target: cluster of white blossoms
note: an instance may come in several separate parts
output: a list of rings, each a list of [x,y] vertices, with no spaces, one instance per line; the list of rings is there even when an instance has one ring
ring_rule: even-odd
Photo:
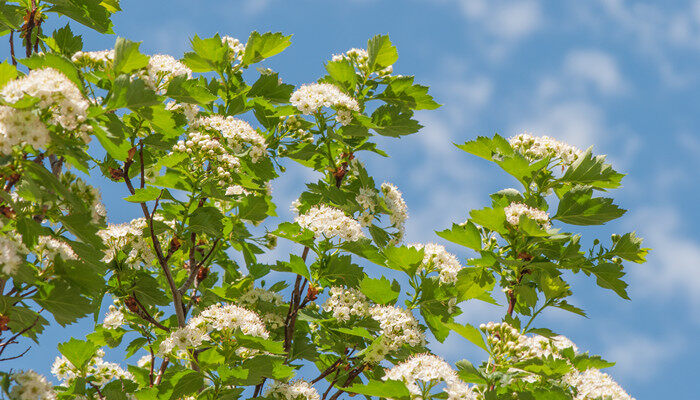
[[[60,385],[68,386],[78,377],[86,378],[90,377],[92,382],[97,386],[101,386],[115,379],[119,379],[134,380],[134,376],[130,372],[126,371],[118,364],[105,361],[103,358],[105,354],[102,349],[98,349],[95,354],[88,363],[86,373],[75,367],[65,356],[57,357],[54,362],[51,369],[52,374],[58,379],[62,381]]]
[[[265,138],[258,133],[248,122],[229,116],[225,117],[220,115],[212,115],[195,120],[192,126],[203,130],[218,132],[225,140],[235,153],[243,153],[248,148],[248,154],[254,163],[266,154],[267,147]]]
[[[237,60],[239,61],[242,59],[246,45],[242,43],[237,39],[233,37],[225,35],[221,37],[222,43],[229,47],[231,51],[229,58],[233,61]]]
[[[170,55],[158,54],[150,57],[145,73],[141,73],[141,77],[150,88],[160,93],[164,93],[171,80],[177,76],[185,76],[192,79],[192,70]]]
[[[458,273],[463,267],[460,263],[455,255],[446,251],[445,247],[441,245],[433,243],[426,244],[409,244],[408,246],[419,250],[423,249],[424,253],[424,257],[421,265],[427,273],[435,271],[439,273],[439,282],[442,284],[451,284],[456,283]]]
[[[389,210],[390,214],[389,213],[391,223],[398,231],[398,235],[395,239],[397,243],[401,241],[405,232],[405,223],[408,218],[408,209],[401,193],[396,186],[385,181],[381,186],[381,190],[384,196],[386,205]]]
[[[346,322],[350,320],[352,316],[365,317],[369,311],[369,304],[364,294],[358,290],[353,288],[331,287],[330,292],[330,296],[326,301],[322,307],[326,310],[332,312],[333,317],[339,321]]]
[[[79,257],[68,244],[53,237],[49,236],[39,236],[36,246],[34,248],[34,253],[39,261],[40,260],[47,262],[54,262],[57,257],[63,260],[75,260]]]
[[[102,240],[106,247],[102,261],[106,263],[111,262],[120,251],[124,250],[127,257],[124,261],[126,265],[132,268],[140,268],[143,266],[149,266],[154,261],[156,257],[151,244],[150,235],[144,235],[143,231],[147,226],[147,222],[145,218],[141,217],[126,223],[116,224],[109,224],[106,228],[99,230],[97,234]],[[174,228],[176,222],[169,220],[165,220],[161,214],[155,214],[154,220],[164,223],[172,229]],[[161,242],[167,242],[167,233],[162,233],[158,235]]]
[[[227,187],[225,193],[228,196],[235,196],[246,195],[250,194],[250,192],[242,186],[240,185],[234,185]]]
[[[195,104],[185,103],[181,103],[173,101],[169,101],[165,106],[166,110],[182,113],[186,118],[189,123],[193,123],[200,111],[199,105]]]
[[[186,140],[179,140],[173,147],[173,152],[180,152],[194,157],[189,158],[187,164],[192,170],[203,171],[203,167],[208,166],[210,170],[209,172],[213,172],[221,185],[228,183],[231,179],[231,172],[236,172],[240,166],[240,162],[239,158],[229,153],[217,138],[205,133],[195,132],[189,132]]]
[[[445,381],[445,390],[448,400],[455,400],[459,399],[468,400],[476,400],[482,398],[479,394],[460,380],[456,372],[449,364],[439,357],[428,353],[423,354],[413,355],[405,361],[389,369],[385,370],[385,374],[382,380],[395,380],[403,382],[409,391],[412,399],[422,399],[423,392],[420,386],[434,385]],[[423,385],[417,384],[419,380]]]
[[[508,140],[513,149],[531,161],[539,160],[550,157],[559,159],[565,165],[569,165],[576,161],[581,156],[582,151],[573,146],[567,144],[556,140],[547,136],[533,136],[525,133],[509,138]]]
[[[89,134],[93,128],[86,122],[89,103],[77,86],[62,73],[52,68],[43,68],[30,71],[26,76],[7,82],[0,92],[1,96],[6,103],[14,104],[28,96],[38,99],[36,106],[41,109],[49,112],[48,122],[74,134],[86,143],[90,141]],[[3,135],[16,144],[27,143],[42,146],[49,142],[48,130],[37,121],[28,111],[15,113],[3,107],[3,120],[8,119],[2,123]],[[21,120],[27,126],[23,128],[18,125]]]
[[[29,145],[35,148],[45,147],[48,143],[50,139],[48,130],[44,124],[36,114],[30,110],[22,110],[7,106],[0,106],[0,154],[11,154],[14,147],[19,146]]]
[[[590,400],[602,398],[613,400],[634,400],[624,389],[607,374],[593,368],[581,372],[577,371],[568,374],[564,377],[564,381],[571,386],[576,387],[577,393],[573,400]]]
[[[360,72],[365,74],[369,73],[369,63],[368,65],[369,56],[368,52],[364,49],[353,48],[344,53],[333,55],[332,61],[341,61],[346,59],[353,63]],[[391,65],[376,72],[378,76],[382,77],[390,75],[393,73],[393,66]]]
[[[424,334],[420,328],[418,323],[411,312],[394,306],[386,305],[384,306],[378,305],[371,307],[369,313],[371,317],[379,323],[383,339],[377,348],[372,351],[368,356],[370,361],[379,361],[385,354],[398,349],[405,344],[412,346],[424,345],[426,343]]]
[[[120,308],[115,305],[110,305],[108,311],[105,316],[103,323],[103,327],[107,329],[117,329],[123,325],[125,321],[125,317],[123,313]]]
[[[15,232],[2,232],[0,236],[0,264],[2,267],[2,273],[6,275],[14,275],[25,260],[25,256],[29,251],[23,243],[20,235]]]
[[[277,312],[277,307],[285,305],[285,301],[279,293],[259,288],[254,288],[241,295],[236,302],[245,308],[257,311],[264,323],[271,329],[276,329],[284,325],[285,319],[282,313]]]
[[[305,115],[312,115],[318,112],[323,107],[328,107],[336,110],[336,120],[343,125],[348,125],[352,120],[352,111],[359,112],[359,105],[357,100],[344,93],[336,86],[328,83],[315,83],[313,84],[303,85],[293,93],[290,98],[290,102]]]
[[[512,226],[516,226],[519,224],[521,215],[524,215],[530,219],[540,224],[543,229],[547,230],[551,228],[549,214],[545,211],[534,208],[522,203],[513,202],[504,209],[507,222]]]
[[[174,351],[179,354],[190,348],[197,347],[205,341],[210,340],[212,331],[222,334],[229,334],[238,329],[244,334],[268,339],[269,333],[259,316],[254,312],[242,307],[231,304],[224,305],[216,303],[189,320],[187,325],[175,331],[159,345],[159,353],[163,355],[169,354]]]
[[[361,229],[361,225],[355,220],[349,217],[342,211],[338,209],[324,205],[311,207],[305,214],[298,215],[295,220],[301,227],[313,231],[316,236],[322,235],[328,239],[337,237],[346,241],[357,241],[364,237]]]
[[[91,214],[91,222],[95,224],[101,223],[106,216],[106,209],[103,203],[99,189],[86,183],[83,179],[78,178],[71,181],[69,189],[76,197],[81,199],[88,208]],[[64,212],[70,212],[67,203],[65,206],[61,207]],[[64,177],[67,177],[68,173],[64,173]]]
[[[39,374],[32,370],[25,371],[22,371],[11,374],[10,377],[15,383],[8,395],[11,400],[52,400],[56,398],[56,394],[51,383],[42,375]]]
[[[79,51],[75,53],[71,58],[73,62],[80,66],[88,66],[98,64],[104,65],[104,64],[113,62],[115,54],[115,50],[111,49],[110,50],[92,51],[87,52]]]
[[[267,389],[265,395],[266,397],[278,400],[320,400],[320,396],[316,389],[309,383],[303,380],[299,380],[287,383],[278,381],[274,381]]]

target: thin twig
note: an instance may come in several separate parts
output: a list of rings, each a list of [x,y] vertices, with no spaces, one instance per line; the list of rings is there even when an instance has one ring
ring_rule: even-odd
[[[151,323],[162,330],[166,332],[170,332],[170,329],[163,325],[152,317],[148,312],[144,305],[140,302],[136,296],[135,292],[132,291],[132,297],[135,301],[143,314],[142,316],[141,313],[137,313],[138,316],[147,321]]]
[[[169,362],[169,358],[165,357],[162,362],[155,380],[154,382],[154,386],[156,386],[160,384],[165,371],[167,368]]]
[[[9,41],[11,57],[12,62],[13,66],[17,66],[17,61],[15,56],[14,37],[14,29],[10,31]]]

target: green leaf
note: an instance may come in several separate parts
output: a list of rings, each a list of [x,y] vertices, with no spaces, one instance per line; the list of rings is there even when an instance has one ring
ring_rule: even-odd
[[[199,391],[204,386],[204,378],[201,372],[190,371],[183,374],[182,375],[178,374],[176,383],[174,385],[172,393],[170,397],[170,400],[179,399]]]
[[[404,109],[397,105],[386,104],[377,108],[372,114],[372,123],[375,125],[374,130],[382,136],[398,137],[415,133],[419,131],[423,126],[419,124],[416,120],[412,119],[413,111],[403,111]]]
[[[376,35],[368,41],[367,47],[368,55],[368,65],[370,71],[376,71],[387,67],[394,64],[398,59],[398,53],[395,46],[393,46],[388,36],[386,35]]]
[[[56,321],[63,326],[73,323],[79,318],[84,316],[93,311],[89,300],[83,297],[76,291],[64,285],[57,285],[55,286],[47,287],[34,299],[38,304],[51,313]]]
[[[476,250],[481,250],[482,244],[480,233],[474,224],[470,221],[464,224],[453,224],[451,228],[441,231],[436,231],[436,234],[442,238],[454,243]]]
[[[471,222],[499,233],[507,233],[507,228],[505,227],[506,219],[504,209],[499,207],[500,208],[485,208],[478,210],[474,210],[470,211]]]
[[[455,365],[457,368],[460,379],[466,383],[486,384],[487,382],[481,373],[472,363],[467,360],[459,360]]]
[[[363,269],[357,265],[351,262],[351,257],[346,255],[334,255],[327,261],[325,268],[318,270],[319,280],[325,286],[333,285],[334,286],[340,286],[357,287],[364,276]]]
[[[172,98],[177,101],[194,104],[208,104],[217,99],[217,96],[211,93],[205,85],[200,80],[190,79],[185,75],[181,75],[173,78],[168,85],[167,92],[167,96]]]
[[[26,13],[26,8],[13,4],[6,4],[6,0],[0,3],[0,30],[7,30],[12,29],[18,31],[23,22],[23,17]]]
[[[236,334],[236,339],[239,344],[247,348],[261,350],[269,353],[276,354],[285,354],[286,352],[284,348],[283,343],[248,335],[242,334]]]
[[[191,46],[194,52],[189,52],[185,53],[182,62],[195,72],[203,72],[218,71],[223,68],[224,62],[229,63],[228,57],[226,56],[228,49],[222,42],[218,34],[211,38],[202,39],[195,35],[191,40]]]
[[[346,242],[342,244],[342,248],[346,251],[364,258],[378,265],[382,266],[386,266],[386,258],[376,247],[372,245],[371,240],[367,239],[362,239],[357,241],[351,242]]]
[[[257,81],[253,85],[248,93],[248,97],[262,97],[273,103],[285,103],[289,101],[290,96],[294,89],[294,85],[285,84],[280,82],[278,73],[273,73],[271,74],[261,75]]]
[[[242,65],[250,65],[262,61],[263,59],[271,57],[281,52],[291,44],[291,35],[285,36],[279,32],[274,33],[268,32],[261,35],[261,34],[253,30],[248,39],[242,60]]]
[[[102,4],[102,0],[46,0],[47,3],[54,4],[47,11],[64,15],[84,25],[101,33],[114,33],[112,30],[112,23],[110,19],[111,14],[110,9],[113,9]]]
[[[166,138],[172,138],[177,137],[182,133],[178,126],[178,124],[174,117],[172,112],[165,109],[164,105],[158,101],[158,104],[148,107],[139,108],[136,112],[141,117],[149,121],[153,130],[161,134]]]
[[[311,247],[314,243],[314,235],[312,231],[302,229],[297,223],[284,222],[279,225],[271,234],[280,237]]]
[[[394,77],[383,92],[375,97],[379,99],[391,104],[397,104],[413,110],[421,110],[423,109],[432,110],[441,106],[433,100],[432,96],[428,95],[428,87],[417,84],[413,85],[414,77],[410,76]]]
[[[354,90],[357,80],[357,76],[354,68],[349,60],[344,58],[337,61],[331,61],[326,64],[325,68],[334,82],[339,84],[344,89],[351,92]]]
[[[302,276],[311,280],[307,265],[302,258],[294,254],[290,254],[290,262],[277,261],[277,264],[273,265],[272,268],[277,271],[291,272]]]
[[[5,62],[0,63],[0,88],[4,87],[7,82],[16,78],[18,74],[16,67],[15,67],[7,61],[3,61]]]
[[[370,380],[366,383],[357,383],[342,389],[347,392],[361,394],[367,396],[395,399],[409,398],[410,394],[404,383],[399,381],[393,380],[379,381],[381,380]]]
[[[641,248],[643,239],[636,236],[635,232],[631,232],[625,234],[615,243],[613,247],[605,256],[617,256],[628,261],[638,263],[642,263],[646,262],[646,256],[650,249],[646,248]]]
[[[379,279],[374,279],[366,277],[360,282],[360,291],[368,298],[378,304],[393,304],[397,299],[399,295],[399,291],[395,290],[396,286],[386,278],[382,277]]]
[[[198,233],[204,233],[215,237],[219,237],[222,235],[223,227],[222,219],[224,218],[220,211],[214,207],[199,207],[190,215],[189,222],[189,227],[191,231]]]
[[[448,323],[447,326],[452,330],[487,352],[489,351],[481,331],[473,326],[469,324],[463,325],[455,323]]]
[[[403,246],[398,247],[387,247],[382,251],[387,260],[387,266],[390,268],[406,272],[409,276],[413,276],[422,263],[424,257],[424,253],[422,249],[420,250],[413,247]]]
[[[97,138],[102,146],[109,155],[116,160],[125,161],[128,156],[128,152],[132,146],[125,140],[123,123],[121,121],[114,113],[106,114],[107,121],[102,121],[102,124],[92,123],[93,133]]]
[[[593,190],[585,187],[579,187],[571,190],[564,194],[559,204],[557,212],[553,218],[572,225],[600,225],[611,220],[621,217],[627,211],[613,204],[613,200],[609,198],[592,198]]]
[[[605,163],[605,155],[595,156],[592,155],[592,150],[590,147],[586,152],[577,159],[566,171],[559,181],[573,185],[587,185],[597,189],[607,189],[616,188],[621,185],[621,180],[625,175],[614,170],[610,164]]]
[[[67,24],[62,28],[58,29],[53,32],[52,37],[58,51],[62,54],[67,56],[71,56],[82,49],[83,45],[82,37],[79,35],[75,35],[70,28],[69,24]]]
[[[128,196],[124,200],[135,203],[141,203],[156,200],[160,196],[163,189],[151,186],[147,186],[143,188],[138,188],[135,190],[135,194]]]
[[[623,298],[629,300],[626,290],[628,284],[620,279],[624,274],[621,265],[613,263],[602,263],[592,268],[584,268],[584,271],[592,273],[597,277],[597,284],[601,287],[613,290],[616,293]]]
[[[506,156],[510,156],[514,154],[514,152],[508,141],[496,133],[493,138],[489,138],[480,136],[473,140],[466,142],[461,145],[456,145],[458,148],[468,153],[472,154],[490,161],[494,161],[494,155]]]
[[[117,76],[121,74],[128,74],[135,70],[144,68],[148,65],[149,57],[139,52],[139,49],[141,42],[134,42],[120,37],[116,39],[113,66],[114,74]]]
[[[62,355],[64,355],[76,368],[81,369],[87,364],[94,355],[99,346],[90,341],[85,341],[72,338],[67,342],[65,342],[58,345],[58,349]]]

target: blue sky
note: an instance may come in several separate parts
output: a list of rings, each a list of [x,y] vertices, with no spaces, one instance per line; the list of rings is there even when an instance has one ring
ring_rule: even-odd
[[[168,53],[180,57],[194,33],[207,38],[217,32],[245,40],[251,30],[294,33],[292,47],[264,64],[279,72],[284,81],[298,85],[313,81],[323,74],[323,61],[352,47],[364,47],[368,38],[378,33],[388,33],[400,52],[394,73],[416,75],[416,80],[428,85],[442,108],[418,115],[425,127],[420,133],[400,140],[380,139],[392,158],[366,156],[364,160],[378,181],[393,181],[404,193],[410,212],[408,242],[440,241],[433,231],[467,219],[468,210],[486,205],[490,193],[516,184],[493,166],[456,149],[452,144],[497,132],[507,137],[525,130],[537,135],[549,135],[584,148],[594,144],[597,153],[607,154],[617,169],[629,174],[613,196],[630,212],[601,230],[603,238],[613,231],[636,230],[653,250],[646,265],[628,265],[631,302],[621,300],[613,293],[596,287],[591,277],[573,277],[574,302],[588,311],[590,319],[554,312],[545,315],[539,322],[572,339],[581,348],[619,363],[608,372],[639,400],[663,398],[697,398],[700,316],[700,235],[694,227],[699,224],[700,115],[697,108],[700,83],[700,0],[667,2],[607,0],[571,1],[517,0],[406,0],[286,1],[282,0],[214,1],[123,1],[124,11],[114,17],[116,34],[143,42],[143,53]],[[17,366],[48,372],[55,353],[55,343],[82,332],[88,324],[82,323],[63,331],[52,330]],[[287,181],[275,181],[275,193],[283,218],[288,205],[301,191],[300,183],[312,177],[293,167]],[[484,357],[471,344],[453,335],[435,350],[451,360]],[[120,203],[121,188],[103,187],[111,223],[138,217],[137,211]],[[503,309],[482,304],[468,304],[462,321],[477,324],[502,317]],[[113,46],[115,37],[98,37],[82,29],[87,50],[97,50]],[[460,249],[447,246],[461,257],[472,256]],[[7,45],[3,42],[0,51],[7,55]]]

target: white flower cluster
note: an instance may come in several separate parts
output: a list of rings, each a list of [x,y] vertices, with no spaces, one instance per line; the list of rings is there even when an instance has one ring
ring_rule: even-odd
[[[230,56],[231,61],[240,60],[242,59],[246,45],[242,43],[237,39],[230,36],[221,36],[222,43],[228,46],[231,51]]]
[[[405,223],[408,218],[408,209],[401,193],[396,186],[385,181],[381,186],[381,190],[385,198],[385,202],[390,213],[390,220],[392,224],[398,231],[398,235],[395,239],[397,243],[401,241],[405,233]]]
[[[369,66],[368,64],[369,56],[368,52],[364,49],[353,48],[342,54],[333,55],[332,61],[340,61],[344,59],[348,60],[356,66],[360,71],[365,74],[369,72]],[[377,75],[381,77],[388,76],[393,73],[393,67],[394,66],[390,65],[381,70],[377,71]]]
[[[70,183],[70,191],[87,205],[91,213],[91,222],[98,225],[106,216],[106,209],[102,201],[99,189],[86,183],[83,179],[78,178]],[[65,177],[67,174],[63,173]]]
[[[147,85],[154,90],[160,93],[164,93],[171,80],[175,77],[184,75],[188,78],[192,78],[192,70],[170,55],[158,54],[150,57],[145,73],[141,75]]]
[[[247,309],[256,310],[260,315],[263,322],[272,329],[276,329],[284,325],[285,319],[282,313],[276,312],[276,308],[285,304],[285,301],[279,293],[259,288],[253,288],[245,293],[237,299],[237,303]]]
[[[567,375],[564,379],[566,383],[577,389],[577,394],[573,400],[592,400],[602,398],[613,400],[634,400],[624,389],[607,374],[593,368],[581,372],[576,371]]]
[[[111,262],[119,251],[128,251],[125,264],[132,268],[140,268],[143,266],[148,267],[155,259],[155,254],[152,248],[150,239],[150,235],[144,235],[143,231],[147,226],[147,221],[142,217],[133,220],[127,223],[115,224],[109,224],[106,228],[102,229],[97,233],[107,248],[102,261],[106,263]],[[156,214],[153,219],[164,223],[172,229],[175,225],[174,221],[165,220],[162,215]],[[167,233],[162,233],[158,235],[161,242],[167,242]]]
[[[23,243],[20,235],[15,232],[2,232],[0,238],[0,265],[2,265],[2,273],[6,275],[12,275],[16,273],[19,268],[25,261],[25,256],[28,251],[26,247]]]
[[[249,155],[254,163],[257,161],[266,154],[267,148],[265,138],[260,135],[256,130],[252,128],[248,122],[230,116],[226,117],[219,115],[213,115],[195,120],[193,127],[205,130],[212,130],[218,132],[226,141],[235,153],[242,153],[249,147]]]
[[[75,134],[87,144],[90,140],[89,134],[92,128],[89,124],[85,124],[89,103],[82,94],[79,88],[62,73],[52,68],[44,68],[30,71],[26,76],[8,82],[0,91],[0,95],[8,103],[15,104],[26,96],[36,98],[38,108],[49,111],[48,123],[61,127]],[[24,142],[29,143],[45,144],[49,142],[48,133],[45,127],[40,126],[27,112],[23,112],[18,115],[10,116],[8,122],[2,124],[5,128],[4,135],[13,138],[17,144]],[[36,137],[24,136],[22,140],[17,140],[17,135],[30,128],[37,128]],[[24,130],[17,127],[16,122],[23,119],[28,126]],[[7,109],[2,111],[6,114],[9,113]],[[13,126],[8,132],[8,126]]]
[[[279,400],[320,400],[320,396],[316,389],[309,383],[303,380],[299,380],[288,383],[278,381],[274,381],[268,388],[266,391],[266,397],[268,397]]]
[[[99,64],[104,65],[104,64],[113,62],[115,54],[115,50],[111,49],[110,50],[94,51],[87,52],[79,51],[74,54],[71,58],[73,62],[80,66],[85,66]]]
[[[323,107],[329,107],[336,110],[336,120],[343,125],[348,125],[352,120],[352,111],[359,112],[359,105],[357,100],[344,93],[337,87],[331,84],[325,83],[315,83],[313,84],[303,85],[293,93],[290,98],[290,102],[305,115],[312,115],[318,112]]]
[[[114,305],[110,305],[109,310],[106,314],[103,323],[103,327],[107,329],[117,329],[123,325],[125,321],[124,315],[120,308]]]
[[[7,106],[0,106],[0,154],[11,154],[14,146],[20,146],[29,145],[35,148],[45,147],[50,139],[48,130],[44,124],[36,114],[30,110],[22,110]]]
[[[433,385],[441,382],[445,382],[446,386],[444,390],[448,396],[448,400],[455,400],[459,399],[470,400],[475,400],[480,398],[479,394],[475,392],[463,382],[449,364],[439,357],[428,353],[413,355],[405,361],[397,365],[390,369],[385,370],[385,374],[382,380],[395,380],[403,382],[409,391],[412,399],[422,399],[423,392],[421,386]],[[419,385],[417,381],[423,382],[423,385]]]
[[[520,220],[520,216],[524,215],[530,219],[538,222],[543,229],[547,230],[551,228],[549,214],[542,210],[527,206],[526,204],[513,202],[504,209],[507,222],[513,226],[518,226]]]
[[[369,308],[369,304],[365,295],[358,290],[353,288],[332,287],[330,290],[330,296],[324,304],[323,308],[328,311],[332,312],[333,317],[339,321],[346,322],[350,320],[352,316],[364,317],[368,314]]]
[[[134,376],[130,372],[126,371],[118,364],[105,361],[103,358],[105,354],[102,349],[98,349],[96,353],[87,364],[87,374],[85,374],[73,365],[65,356],[57,357],[54,362],[51,369],[52,374],[58,379],[62,381],[62,386],[69,386],[77,377],[90,377],[92,382],[97,386],[101,386],[114,379],[119,379],[134,380]]]
[[[424,255],[422,266],[427,272],[431,272],[435,271],[439,273],[439,282],[442,284],[451,284],[456,283],[458,273],[463,267],[460,263],[455,255],[446,251],[445,247],[441,245],[432,243],[426,244],[411,244],[407,246],[419,249],[423,249]]]
[[[338,209],[324,205],[311,207],[305,214],[298,215],[295,220],[301,227],[313,231],[316,236],[322,235],[328,239],[335,237],[348,241],[357,241],[364,237],[361,229],[361,225],[355,220],[349,217],[342,211]]]
[[[222,305],[217,303],[204,310],[198,315],[190,320],[186,326],[179,329],[174,332],[160,344],[159,353],[163,355],[168,354],[174,351],[180,352],[190,348],[199,346],[205,341],[210,340],[212,332],[229,334],[239,328],[244,334],[268,339],[269,333],[258,315],[250,310],[232,304]]]
[[[196,118],[200,111],[200,107],[196,104],[184,103],[179,103],[174,101],[170,101],[165,106],[166,110],[182,113],[186,118],[189,123],[194,122]]]
[[[201,171],[208,162],[208,166],[215,174],[222,186],[231,180],[231,172],[237,171],[240,166],[240,162],[239,158],[229,153],[220,142],[217,138],[205,133],[195,132],[188,132],[187,140],[179,140],[173,147],[173,152],[179,152],[194,156],[188,159],[188,165],[192,168]]]
[[[523,133],[510,138],[508,140],[513,149],[531,161],[543,159],[548,157],[557,158],[565,165],[569,165],[576,161],[582,153],[582,151],[573,146],[567,144],[556,140],[547,136],[542,136],[538,137]]]
[[[37,244],[34,248],[34,252],[39,260],[54,262],[57,256],[58,257],[63,260],[76,260],[78,257],[71,247],[66,243],[50,236],[40,236],[38,239]]]
[[[12,400],[52,400],[56,398],[56,394],[51,383],[43,376],[32,370],[27,370],[14,373],[10,376],[15,383],[15,384],[9,394],[9,398]]]
[[[412,346],[425,345],[425,337],[418,324],[411,312],[394,306],[386,305],[385,306],[375,305],[370,309],[369,313],[372,318],[379,322],[383,339],[377,348],[367,355],[370,361],[378,361],[382,359],[384,355],[401,347],[405,344]]]

